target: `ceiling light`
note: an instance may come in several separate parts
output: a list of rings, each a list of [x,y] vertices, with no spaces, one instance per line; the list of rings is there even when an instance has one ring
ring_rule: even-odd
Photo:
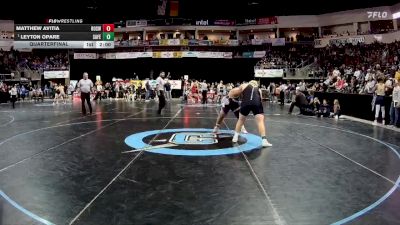
[[[258,5],[260,3],[253,1],[249,2],[248,3],[249,7],[251,5]]]
[[[396,19],[400,18],[400,12],[395,12],[397,13],[392,14],[393,19]]]

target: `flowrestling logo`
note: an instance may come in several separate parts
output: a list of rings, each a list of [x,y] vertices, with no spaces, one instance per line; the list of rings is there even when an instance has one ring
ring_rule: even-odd
[[[51,18],[46,20],[46,23],[53,24],[81,24],[83,23],[83,19],[55,19]]]
[[[367,14],[369,19],[384,19],[388,18],[388,12],[384,11],[368,11]]]
[[[236,154],[242,152],[246,152],[261,148],[261,138],[252,134],[241,134],[238,143],[232,143],[233,131],[227,130],[220,130],[218,134],[212,133],[212,129],[196,128],[183,128],[181,129],[169,129],[148,131],[135,134],[129,136],[125,139],[125,143],[135,149],[122,153],[128,153],[142,151],[154,153],[170,155],[193,156],[210,156]]]

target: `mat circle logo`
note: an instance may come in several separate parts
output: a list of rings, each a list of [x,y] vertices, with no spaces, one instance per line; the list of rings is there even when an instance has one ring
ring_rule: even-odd
[[[261,148],[261,137],[251,134],[241,134],[238,143],[234,144],[232,141],[233,131],[227,130],[220,130],[218,134],[212,133],[212,129],[194,128],[184,128],[182,129],[169,129],[148,131],[134,134],[129,136],[125,139],[125,143],[129,146],[137,150],[142,150],[153,153],[172,155],[193,156],[210,156],[236,154],[242,152],[246,152]]]

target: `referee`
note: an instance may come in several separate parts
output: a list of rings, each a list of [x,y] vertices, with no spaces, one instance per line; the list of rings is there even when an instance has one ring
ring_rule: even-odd
[[[80,88],[81,95],[82,109],[82,114],[85,115],[86,115],[85,99],[89,107],[90,115],[92,114],[92,107],[90,101],[90,94],[91,90],[93,87],[94,86],[92,81],[89,79],[88,78],[88,74],[89,73],[85,72],[83,74],[83,79],[82,79],[78,82],[77,87]]]
[[[165,107],[166,103],[165,94],[164,92],[165,88],[165,83],[164,79],[165,75],[165,72],[161,71],[159,76],[156,80],[157,84],[157,89],[159,101],[158,113],[159,115],[161,114],[161,110]]]
[[[202,104],[207,104],[207,100],[208,86],[206,82],[206,80],[203,80],[202,84],[201,82],[202,99]]]

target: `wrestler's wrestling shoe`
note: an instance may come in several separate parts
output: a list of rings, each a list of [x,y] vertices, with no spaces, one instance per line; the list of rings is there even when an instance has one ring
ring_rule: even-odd
[[[232,140],[233,143],[237,143],[239,138],[239,133],[235,132],[233,137]]]
[[[219,133],[219,126],[215,126],[213,130],[214,135],[215,134]]]
[[[262,141],[262,147],[272,147],[272,144],[268,142],[266,138],[263,138]]]
[[[241,128],[241,133],[247,134],[248,133],[244,126]]]

